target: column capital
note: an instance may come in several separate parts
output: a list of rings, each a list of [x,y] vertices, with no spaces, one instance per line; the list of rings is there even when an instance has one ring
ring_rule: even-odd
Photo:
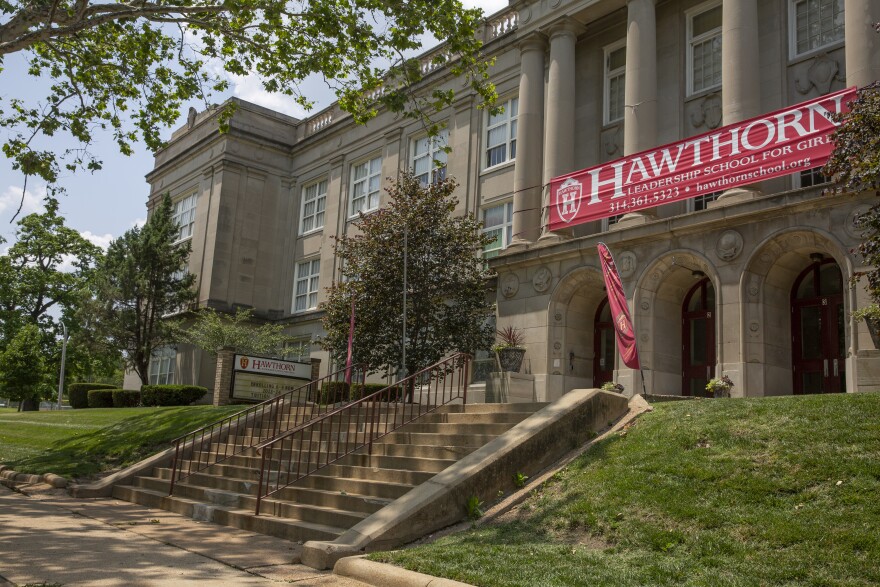
[[[542,31],[552,40],[561,36],[572,36],[575,38],[586,30],[585,26],[570,17],[565,16],[547,25]]]
[[[520,54],[532,51],[545,51],[547,46],[547,37],[545,34],[535,31],[518,41],[517,47],[520,49]]]

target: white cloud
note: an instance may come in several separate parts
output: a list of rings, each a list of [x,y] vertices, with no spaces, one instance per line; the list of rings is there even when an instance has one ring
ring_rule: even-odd
[[[39,186],[35,189],[31,188],[27,189],[24,195],[24,201],[22,205],[22,186],[9,186],[0,195],[0,220],[4,220],[8,222],[16,212],[21,204],[21,211],[16,219],[17,220],[31,213],[45,211],[42,203],[47,194],[45,186]]]
[[[467,8],[481,8],[486,16],[488,16],[508,6],[508,0],[463,0],[463,5]]]
[[[80,233],[82,237],[106,251],[110,243],[114,238],[112,234],[108,233],[101,235],[94,234],[90,231],[85,231]]]
[[[131,226],[132,228],[136,227],[140,227],[139,228],[144,226],[146,222],[146,218],[138,218],[131,222]]]

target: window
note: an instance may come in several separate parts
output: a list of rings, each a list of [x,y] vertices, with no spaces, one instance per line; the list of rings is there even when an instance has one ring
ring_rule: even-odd
[[[688,95],[711,89],[721,87],[721,64],[722,38],[721,34],[722,14],[722,7],[720,2],[711,2],[698,7],[687,15],[688,45]]]
[[[489,208],[483,210],[483,232],[495,238],[495,240],[484,247],[483,256],[485,259],[495,257],[510,244],[512,236],[512,225],[513,203],[510,202]]]
[[[285,360],[299,362],[309,363],[311,359],[311,339],[307,338],[284,342],[284,345],[282,357]]]
[[[319,279],[320,259],[313,259],[313,260],[302,262],[297,265],[294,299],[294,305],[293,312],[302,312],[317,307],[318,287]]]
[[[174,380],[176,357],[176,349],[173,347],[162,347],[153,351],[150,361],[149,368],[149,383],[152,385],[161,385],[172,384]]]
[[[512,98],[498,105],[503,108],[502,112],[496,115],[489,115],[486,136],[486,169],[515,159],[516,149],[518,98]]]
[[[323,228],[324,220],[324,215],[327,187],[327,179],[309,184],[303,187],[302,194],[301,221],[300,230],[300,234],[305,234],[309,232]]]
[[[822,167],[819,167],[802,171],[796,174],[795,175],[794,187],[805,188],[819,185],[827,183],[831,181],[830,178],[822,173]]]
[[[174,202],[172,214],[172,221],[176,223],[179,227],[180,231],[176,243],[192,237],[195,218],[195,214],[197,194],[193,193]]]
[[[790,41],[791,46],[790,51],[792,58],[833,44],[844,39],[844,0],[794,0],[789,3]]]
[[[351,216],[355,216],[360,212],[368,212],[379,208],[379,198],[381,167],[381,156],[376,158],[354,165],[352,169],[352,185]]]
[[[624,98],[626,54],[625,39],[605,48],[605,70],[604,93],[604,123],[608,124],[624,119]]]
[[[413,140],[412,149],[411,166],[414,176],[425,185],[442,181],[446,176],[447,153],[443,149],[448,145],[448,129],[442,129],[436,137],[425,136]]]
[[[718,199],[718,198],[724,191],[718,191],[710,193],[701,195],[693,198],[693,207],[694,211],[699,211],[708,209],[708,204]]]

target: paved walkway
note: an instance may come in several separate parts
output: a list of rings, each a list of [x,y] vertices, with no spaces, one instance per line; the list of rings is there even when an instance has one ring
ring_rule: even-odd
[[[365,587],[363,583],[299,565],[300,544],[215,524],[203,523],[161,510],[155,510],[109,498],[89,500],[74,499],[47,486],[31,486],[22,488],[30,495],[23,495],[0,485],[0,586],[4,585],[4,579],[14,585],[45,584],[104,586],[184,586],[197,584],[214,586],[288,584],[298,587]]]

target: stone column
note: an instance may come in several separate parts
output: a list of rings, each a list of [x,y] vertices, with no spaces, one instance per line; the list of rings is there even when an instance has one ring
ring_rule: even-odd
[[[549,183],[552,178],[575,170],[574,165],[575,72],[575,49],[578,33],[582,28],[573,21],[564,20],[551,26],[549,30],[550,52],[545,115],[543,178],[543,193],[549,195]],[[541,239],[566,237],[571,236],[568,232],[553,232],[548,230],[542,235]],[[543,197],[542,201],[549,202],[549,197]],[[542,213],[542,219],[547,217]]]
[[[845,0],[846,80],[847,85],[862,87],[880,79],[880,36],[871,25],[880,21],[880,3],[875,0]]]
[[[546,44],[543,35],[536,34],[529,37],[520,45],[521,65],[518,104],[517,152],[515,162],[513,187],[514,191],[512,228],[513,236],[510,247],[524,246],[537,240],[541,232],[542,216],[541,212],[544,115],[544,56]]]
[[[217,355],[216,368],[213,393],[213,406],[219,406],[226,405],[231,402],[232,386],[232,381],[235,353],[234,349],[226,347],[219,351]]]
[[[760,95],[760,58],[758,34],[758,21],[757,0],[726,0],[722,6],[722,87],[721,94],[723,125],[734,124],[761,114]],[[728,190],[710,205],[724,205],[761,196],[760,183]]]
[[[627,21],[624,124],[624,157],[657,146],[657,57],[655,0],[628,0],[627,5]],[[624,215],[613,228],[621,228],[635,224],[643,223],[656,217],[657,213],[656,207]]]

